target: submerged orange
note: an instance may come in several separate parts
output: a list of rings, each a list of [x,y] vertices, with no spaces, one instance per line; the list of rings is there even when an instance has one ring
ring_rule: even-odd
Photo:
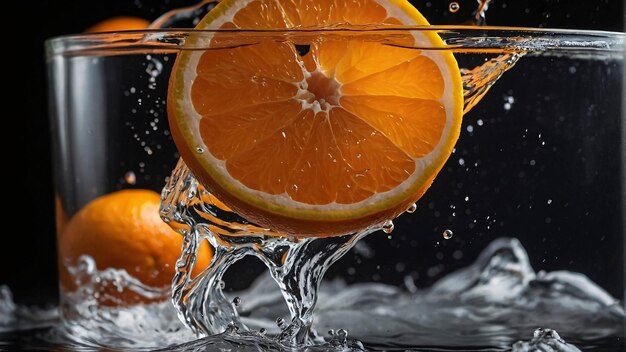
[[[237,45],[236,33],[218,32],[211,37],[190,38],[189,43],[209,46],[212,50],[180,52],[170,80],[168,99],[169,122],[175,142],[186,164],[205,187],[238,213],[264,227],[294,235],[323,236],[355,232],[397,216],[422,196],[449,156],[458,137],[462,115],[462,86],[457,62],[435,31],[401,31],[402,46],[386,45],[384,41],[338,32],[314,35],[293,32],[289,38],[239,37],[247,45]],[[197,25],[198,29],[268,29],[337,27],[348,28],[351,24],[429,25],[423,16],[405,0],[353,0],[340,2],[332,0],[224,0]],[[418,50],[413,47],[434,47],[439,50]]]
[[[95,199],[73,216],[58,237],[59,255],[62,262],[74,265],[81,255],[88,255],[93,258],[99,271],[108,268],[123,269],[146,285],[153,287],[164,287],[169,286],[175,273],[175,263],[181,252],[182,236],[162,221],[159,215],[160,196],[152,190],[122,190]],[[212,256],[210,247],[203,242],[194,271],[194,275],[207,266]],[[67,272],[62,272],[62,282],[66,289],[72,289],[74,285]]]

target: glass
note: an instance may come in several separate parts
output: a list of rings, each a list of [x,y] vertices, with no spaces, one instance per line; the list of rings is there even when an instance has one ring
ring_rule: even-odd
[[[412,214],[404,214],[394,221],[395,229],[389,235],[379,231],[359,241],[325,276],[336,280],[322,285],[314,328],[320,333],[329,329],[346,329],[353,338],[372,348],[415,348],[429,346],[444,349],[510,348],[516,340],[529,340],[537,327],[556,329],[565,340],[583,349],[621,348],[624,336],[624,279],[625,191],[624,34],[603,32],[482,27],[422,27],[274,31],[222,31],[220,51],[267,41],[303,42],[319,38],[401,45],[403,35],[435,30],[447,44],[445,48],[421,47],[417,50],[453,50],[463,73],[467,113],[453,154]],[[59,37],[46,42],[54,147],[62,315],[70,337],[81,344],[135,347],[156,347],[180,343],[194,338],[176,319],[168,286],[152,286],[136,278],[151,274],[133,270],[125,274],[115,267],[63,252],[70,222],[96,198],[132,187],[161,192],[179,157],[167,129],[167,82],[178,51],[207,49],[201,38],[209,40],[215,31],[169,31],[153,30]],[[267,328],[270,335],[281,333],[273,321],[278,317],[290,318],[280,295],[268,294],[271,281],[260,263],[249,256],[235,262],[224,278],[226,299],[243,302],[221,309],[236,318],[243,315],[250,329]],[[195,328],[201,333],[228,330],[224,322],[217,324],[204,309]],[[168,185],[175,189],[194,182],[182,163]],[[114,327],[121,312],[128,312],[143,323]],[[236,214],[222,214],[226,222],[237,222]],[[333,341],[345,337],[338,332],[325,339]],[[186,307],[175,299],[179,312]],[[203,300],[194,309],[207,308]],[[89,238],[92,232],[84,231],[80,235]]]

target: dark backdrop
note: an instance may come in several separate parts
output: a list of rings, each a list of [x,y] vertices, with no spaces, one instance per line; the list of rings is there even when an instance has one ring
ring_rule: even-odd
[[[43,41],[47,38],[64,34],[80,32],[96,22],[117,15],[139,16],[151,20],[155,18],[166,9],[190,4],[195,1],[181,0],[92,0],[34,1],[22,1],[15,13],[28,19],[28,29],[26,33],[13,32],[22,38],[19,42],[26,47],[17,52],[23,55],[8,55],[12,64],[20,70],[10,94],[5,100],[5,104],[19,104],[21,114],[7,116],[14,120],[12,125],[22,126],[26,120],[26,128],[18,127],[18,133],[26,135],[18,146],[8,149],[15,164],[5,166],[5,173],[13,180],[5,185],[5,201],[13,210],[4,216],[5,232],[2,237],[6,240],[0,243],[0,284],[8,284],[19,302],[41,302],[44,296],[48,301],[56,296],[56,270],[53,199],[46,93],[46,80],[43,53]],[[568,0],[494,0],[487,14],[487,25],[570,28],[623,31],[624,26],[624,5],[622,0],[598,0],[590,1]],[[460,5],[460,10],[453,14],[448,11],[450,0],[417,0],[411,2],[434,24],[457,24],[469,19],[476,6],[476,0],[457,1]],[[8,217],[15,217],[16,221],[9,221]]]

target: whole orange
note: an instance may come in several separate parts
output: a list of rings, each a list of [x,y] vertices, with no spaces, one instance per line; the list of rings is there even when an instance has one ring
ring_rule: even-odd
[[[118,16],[101,21],[92,26],[88,28],[85,32],[110,32],[115,31],[134,30],[138,30],[145,29],[149,26],[150,22],[148,20],[141,18],[129,16]]]
[[[182,236],[163,222],[159,215],[160,196],[155,192],[150,190],[123,190],[99,197],[88,204],[71,218],[64,230],[58,237],[58,245],[61,264],[73,264],[82,255],[89,255],[94,259],[98,269],[112,268],[123,269],[146,285],[153,287],[168,287],[175,273],[175,263],[181,252]],[[212,254],[211,249],[204,241],[200,249],[193,275],[197,274],[209,264]],[[76,287],[68,271],[62,270],[61,281],[65,289],[72,290]]]

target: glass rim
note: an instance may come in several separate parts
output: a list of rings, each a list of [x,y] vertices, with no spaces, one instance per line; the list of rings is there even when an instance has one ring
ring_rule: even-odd
[[[183,50],[199,50],[208,49],[206,42],[219,32],[227,44],[230,37],[231,44],[245,45],[256,44],[262,39],[283,40],[303,40],[321,36],[339,38],[360,38],[364,40],[380,40],[384,44],[395,45],[393,39],[409,33],[428,32],[436,32],[443,40],[445,45],[411,46],[411,48],[429,50],[448,50],[466,52],[503,52],[537,53],[554,52],[565,53],[569,52],[588,53],[599,52],[616,54],[625,53],[626,43],[626,33],[609,31],[520,27],[445,25],[419,26],[398,26],[394,25],[376,26],[364,26],[284,29],[210,29],[206,30],[186,29],[154,29],[62,35],[45,40],[46,58],[50,59],[56,56],[84,56],[102,54],[110,55],[136,52],[147,53],[153,52],[166,53],[174,53]],[[225,44],[221,48],[234,47]],[[195,39],[188,42],[189,37]]]

